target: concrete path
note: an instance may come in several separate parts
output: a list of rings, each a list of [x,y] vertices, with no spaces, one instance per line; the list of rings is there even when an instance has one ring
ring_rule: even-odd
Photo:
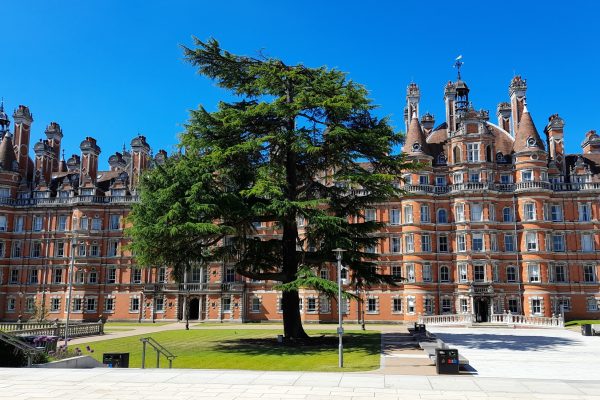
[[[559,329],[520,329],[498,328],[444,328],[427,326],[428,330],[435,334],[451,347],[456,348],[467,358],[479,377],[547,379],[583,380],[600,382],[600,337],[586,337],[577,332]]]
[[[124,399],[181,400],[205,398],[228,399],[336,399],[360,400],[365,399],[443,399],[449,400],[540,399],[600,399],[600,382],[583,381],[479,378],[468,376],[418,376],[352,373],[265,372],[259,371],[188,370],[93,369],[87,370],[15,369],[0,369],[0,399],[54,399],[69,400],[92,399]]]

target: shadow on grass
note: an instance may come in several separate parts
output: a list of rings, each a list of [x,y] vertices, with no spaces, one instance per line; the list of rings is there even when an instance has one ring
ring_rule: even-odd
[[[227,353],[232,353],[250,355],[278,355],[285,356],[302,355],[306,356],[313,355],[318,355],[328,351],[334,351],[338,349],[338,340],[337,336],[321,335],[323,336],[313,336],[308,339],[289,341],[283,343],[279,343],[276,338],[244,338],[222,341],[214,347],[216,351],[221,351]],[[381,342],[379,334],[345,334],[343,342],[345,352],[350,352],[355,351],[365,355],[371,355],[380,354],[380,344]]]
[[[484,350],[504,350],[527,351],[552,350],[560,346],[579,346],[580,342],[573,340],[559,337],[545,336],[531,336],[519,335],[497,334],[471,334],[449,333],[436,333],[436,335],[444,341],[449,346],[461,346],[466,348]]]

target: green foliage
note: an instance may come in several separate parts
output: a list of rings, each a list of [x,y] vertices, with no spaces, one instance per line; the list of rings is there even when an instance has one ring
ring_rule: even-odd
[[[217,111],[209,112],[202,106],[192,112],[185,132],[181,135],[180,154],[154,169],[141,180],[141,204],[134,206],[130,232],[138,261],[142,265],[174,265],[178,278],[191,263],[225,259],[236,263],[237,273],[251,278],[279,281],[289,294],[300,287],[308,287],[330,293],[335,285],[307,272],[335,261],[332,249],[340,247],[345,249],[343,263],[352,270],[353,285],[395,284],[391,276],[378,273],[374,267],[375,256],[364,249],[378,242],[377,231],[383,226],[376,222],[364,222],[361,217],[365,208],[401,194],[395,183],[403,170],[414,168],[401,154],[392,153],[403,137],[391,128],[387,119],[379,119],[372,114],[373,106],[364,87],[348,79],[343,72],[325,67],[311,68],[301,65],[288,65],[278,59],[238,56],[223,50],[215,39],[205,42],[195,39],[195,49],[184,47],[185,57],[197,70],[237,96],[236,101],[219,103]],[[267,240],[258,240],[255,222],[271,222],[275,226]],[[284,306],[284,322],[294,318],[299,323],[298,306]],[[297,218],[303,218],[309,222],[303,232],[299,233]],[[297,297],[284,295],[284,303],[297,301]]]

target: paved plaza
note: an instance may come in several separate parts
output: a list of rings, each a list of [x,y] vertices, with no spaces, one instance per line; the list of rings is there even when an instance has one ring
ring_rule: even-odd
[[[452,347],[456,348],[467,358],[479,377],[582,380],[593,381],[600,381],[600,337],[586,337],[575,331],[559,329],[520,329],[498,328],[450,328],[428,327],[429,331],[434,333]]]
[[[88,370],[48,369],[0,369],[0,399],[123,399],[180,400],[204,398],[233,399],[271,398],[280,399],[462,399],[593,399],[600,400],[600,337],[582,337],[578,332],[557,329],[439,328],[428,328],[468,358],[473,368],[472,374],[462,374],[458,376],[432,376],[430,369],[418,370],[426,374],[401,373],[406,369],[391,365],[375,371],[359,373],[327,373],[223,370],[114,369],[101,368]],[[394,343],[399,343],[398,332],[405,330],[399,326],[389,327]],[[388,364],[395,356],[384,348]],[[156,331],[175,328],[164,326],[156,327]],[[409,354],[402,357],[413,357]]]
[[[196,370],[171,370],[107,369],[76,370],[12,369],[0,369],[0,399],[16,400],[21,399],[122,399],[181,400],[205,398],[226,399],[245,399],[258,398],[281,399],[347,399],[351,400],[368,399],[488,399],[600,399],[600,382],[581,381],[509,379],[483,378],[467,376],[413,376],[358,373],[326,373]]]

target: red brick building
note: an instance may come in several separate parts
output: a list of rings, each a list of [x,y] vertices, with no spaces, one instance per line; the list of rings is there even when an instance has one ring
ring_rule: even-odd
[[[592,130],[585,135],[581,154],[564,154],[564,120],[553,114],[540,135],[526,104],[526,81],[517,75],[509,84],[509,101],[498,104],[496,124],[490,121],[489,112],[472,108],[468,87],[462,79],[447,84],[444,89],[445,119],[436,127],[433,115],[419,113],[420,91],[415,83],[408,85],[405,118],[407,135],[403,151],[426,166],[418,173],[407,173],[398,181],[408,194],[384,204],[375,204],[360,217],[384,222],[378,246],[370,250],[380,253],[379,272],[405,278],[395,286],[380,286],[358,293],[363,302],[353,300],[343,304],[347,320],[386,321],[415,321],[421,315],[473,315],[476,321],[490,321],[493,314],[506,313],[549,317],[564,312],[566,318],[599,318],[600,286],[598,282],[600,210],[600,137]],[[136,186],[141,172],[167,155],[160,150],[154,158],[143,135],[132,140],[130,149],[109,157],[109,171],[98,171],[99,146],[89,136],[80,145],[81,152],[65,161],[60,155],[61,127],[52,122],[46,129],[46,139],[33,145],[34,159],[29,158],[31,118],[28,108],[20,105],[13,115],[14,127],[11,135],[8,116],[1,111],[0,180],[0,320],[27,319],[44,307],[48,318],[64,318],[70,263],[74,262],[72,319],[93,320],[100,318],[140,320],[185,319],[184,299],[188,297],[190,320],[237,321],[281,320],[280,295],[269,282],[257,282],[238,276],[228,262],[218,262],[189,272],[185,285],[173,282],[166,267],[138,269],[131,254],[124,248],[123,221],[136,197]],[[337,317],[337,303],[307,289],[300,294],[303,319],[307,321],[334,321]],[[255,227],[265,237],[279,234],[272,225]],[[322,277],[337,279],[334,266],[319,271]]]

